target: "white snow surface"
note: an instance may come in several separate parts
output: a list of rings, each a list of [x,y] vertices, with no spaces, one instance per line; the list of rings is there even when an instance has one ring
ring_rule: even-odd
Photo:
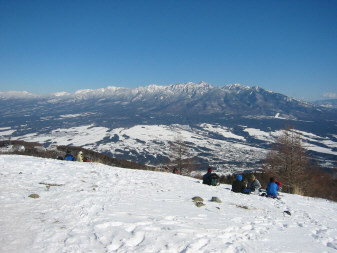
[[[11,130],[11,129],[10,127],[6,127],[4,128],[0,128],[0,137],[6,137],[11,135],[17,130]]]
[[[281,200],[270,199],[256,195],[246,195],[230,192],[230,185],[210,186],[201,184],[200,180],[169,173],[126,169],[91,163],[82,163],[13,155],[0,155],[0,252],[138,252],[337,252],[337,203],[325,200],[286,194],[282,193]],[[203,197],[205,206],[199,208],[191,201],[194,196]],[[222,199],[222,204],[208,201],[214,196]],[[27,196],[34,193],[41,197],[34,199]],[[290,211],[292,215],[287,215],[283,211]]]
[[[205,123],[200,125],[202,127],[210,132],[217,133],[227,138],[240,139],[238,140],[246,141],[244,137],[237,135],[232,133],[229,128],[222,126],[218,125],[214,125]]]
[[[249,135],[254,137],[255,138],[259,140],[266,141],[274,142],[276,138],[280,136],[283,132],[282,130],[275,131],[271,132],[266,132],[259,129],[251,128],[246,128],[244,131],[248,133]]]
[[[253,156],[257,159],[263,159],[265,153],[264,149],[247,144],[245,138],[233,133],[231,129],[227,127],[205,123],[200,125],[200,128],[193,128],[188,125],[181,125],[177,124],[167,125],[138,125],[127,128],[118,128],[110,129],[106,127],[100,127],[92,125],[86,125],[68,128],[59,128],[43,134],[32,133],[12,138],[26,141],[43,143],[50,142],[56,145],[70,145],[79,146],[101,152],[110,152],[117,155],[121,150],[126,151],[135,151],[139,154],[147,154],[155,156],[161,155],[170,157],[170,142],[180,138],[186,142],[191,143],[190,154],[201,157],[205,156],[194,151],[192,147],[206,147],[210,150],[214,151],[215,156],[221,161],[235,160],[240,161],[247,162],[251,161]],[[117,135],[119,140],[99,143],[105,139],[112,139]],[[219,139],[216,137],[209,136],[210,133],[217,134],[224,137],[226,139]],[[227,141],[226,137],[232,139]]]

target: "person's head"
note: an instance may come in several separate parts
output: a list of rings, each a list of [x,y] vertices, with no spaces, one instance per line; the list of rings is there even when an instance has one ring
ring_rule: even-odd
[[[256,179],[255,175],[252,175],[251,178],[252,182],[253,181]]]
[[[208,169],[208,173],[211,173],[212,172],[212,168],[210,166]]]
[[[271,183],[275,182],[275,178],[273,177],[270,178],[270,183]]]
[[[242,175],[237,175],[236,179],[239,181],[242,181],[243,178]]]
[[[67,153],[69,153],[67,154],[71,153],[68,149],[66,152]]]

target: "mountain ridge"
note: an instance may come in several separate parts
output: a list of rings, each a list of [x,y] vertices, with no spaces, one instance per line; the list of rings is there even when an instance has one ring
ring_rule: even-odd
[[[140,111],[154,114],[157,111],[167,113],[176,111],[183,115],[196,116],[200,114],[214,114],[218,113],[234,115],[263,115],[272,116],[278,113],[289,119],[310,118],[313,113],[317,116],[327,113],[337,113],[333,108],[322,107],[277,93],[266,90],[258,86],[251,87],[238,84],[228,85],[221,87],[215,87],[205,82],[197,84],[190,82],[185,84],[174,84],[167,86],[161,86],[153,84],[145,87],[129,88],[108,86],[107,88],[98,89],[94,90],[90,89],[79,90],[73,93],[59,92],[47,95],[38,95],[25,92],[0,92],[0,100],[4,101],[9,100],[15,104],[15,100],[26,100],[25,102],[36,100],[42,108],[44,105],[61,103],[70,106],[77,107],[77,103],[84,103],[90,100],[91,106],[104,107],[112,107],[121,106],[128,111],[138,111],[137,108],[148,108]]]
[[[31,93],[27,91],[14,91],[0,92],[0,98],[4,99],[9,98],[45,98],[52,97],[65,98],[73,96],[88,95],[92,95],[88,98],[95,97],[99,97],[103,95],[109,96],[114,95],[119,95],[113,93],[124,92],[128,92],[134,95],[141,93],[155,93],[159,91],[171,93],[171,96],[175,92],[190,94],[193,93],[201,93],[209,91],[211,89],[226,91],[230,91],[234,90],[238,92],[245,90],[257,90],[255,91],[262,90],[270,93],[279,94],[272,91],[269,91],[259,86],[252,86],[252,87],[239,84],[230,84],[220,87],[212,85],[203,81],[199,83],[188,82],[186,83],[181,83],[164,86],[155,84],[151,84],[147,86],[141,86],[136,88],[132,88],[112,86],[107,86],[106,88],[92,89],[81,89],[74,92],[69,92],[61,91],[53,93],[47,94],[39,94]],[[291,98],[297,100],[299,99]]]
[[[43,96],[37,97],[24,93],[28,98],[6,98],[0,92],[0,117],[4,120],[0,121],[0,136],[5,139],[9,136],[20,140],[39,141],[46,144],[56,142],[62,145],[75,145],[98,151],[120,158],[147,164],[156,164],[170,160],[169,147],[175,133],[183,133],[194,156],[198,158],[201,164],[211,164],[219,168],[225,166],[233,172],[238,166],[244,169],[258,169],[264,153],[276,139],[278,131],[290,125],[305,134],[317,161],[318,160],[333,169],[337,148],[337,134],[336,129],[337,109],[327,108],[305,102],[255,86],[251,87],[238,84],[228,85],[224,87],[215,87],[205,82],[197,84],[191,82],[186,84],[175,84],[168,86],[151,85],[137,88],[109,87],[96,90],[81,90],[71,94],[65,93],[57,93],[52,96]]]

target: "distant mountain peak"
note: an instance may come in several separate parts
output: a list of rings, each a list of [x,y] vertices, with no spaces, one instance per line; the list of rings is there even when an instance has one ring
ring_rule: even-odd
[[[28,98],[38,97],[38,95],[25,91],[9,91],[5,92],[0,92],[0,97],[3,98],[23,98],[30,97]]]
[[[225,86],[225,88],[230,90],[233,89],[250,89],[251,87],[236,83],[237,84],[229,84]]]
[[[51,94],[55,96],[57,97],[68,96],[71,94],[67,92],[57,92],[55,93]]]
[[[88,93],[95,91],[96,90],[90,89],[83,89],[75,91],[74,95],[75,93],[75,95],[79,94],[83,94]]]
[[[198,90],[203,91],[203,92],[208,90],[214,88],[213,86],[205,82],[196,83],[192,82],[186,82],[188,83],[173,84],[169,86],[166,86],[172,90],[181,90],[187,92],[194,92]]]

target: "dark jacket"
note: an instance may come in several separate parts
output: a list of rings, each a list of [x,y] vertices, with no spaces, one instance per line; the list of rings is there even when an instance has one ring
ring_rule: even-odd
[[[174,174],[180,174],[180,171],[176,168],[174,168],[173,171]]]
[[[211,172],[207,172],[207,173],[203,175],[203,184],[205,184],[210,185],[211,183],[211,175],[212,173]]]
[[[246,186],[244,182],[244,181],[235,180],[232,185],[232,190],[233,192],[242,193],[243,191],[246,187]]]
[[[207,172],[207,173],[203,175],[203,184],[212,185],[212,180],[213,178],[217,180],[218,183],[219,177],[216,173]]]

